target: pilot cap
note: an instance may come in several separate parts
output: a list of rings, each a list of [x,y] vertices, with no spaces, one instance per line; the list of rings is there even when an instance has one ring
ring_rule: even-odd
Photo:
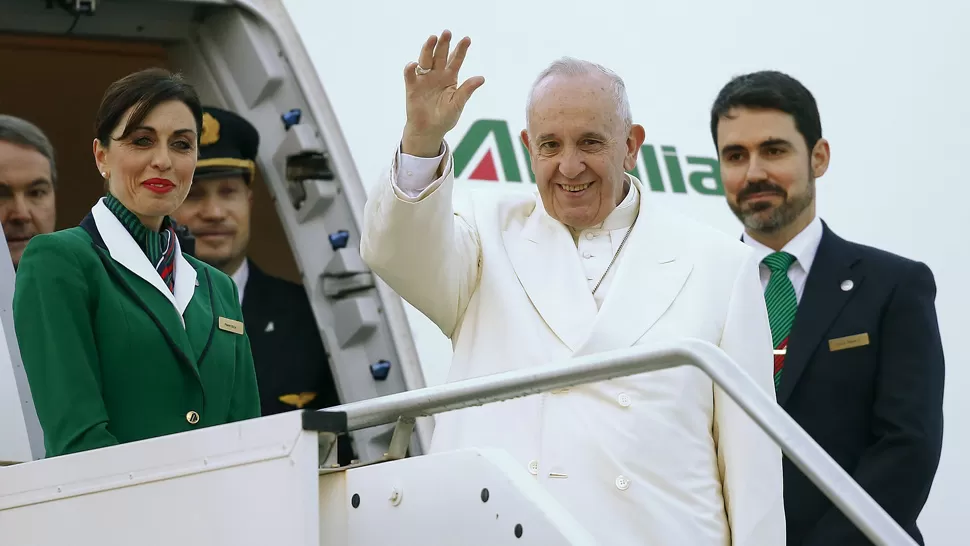
[[[255,127],[239,115],[229,111],[213,107],[204,107],[203,126],[200,142],[199,157],[193,179],[202,180],[242,174],[247,184],[251,184],[255,171],[255,163],[259,142],[259,134]]]

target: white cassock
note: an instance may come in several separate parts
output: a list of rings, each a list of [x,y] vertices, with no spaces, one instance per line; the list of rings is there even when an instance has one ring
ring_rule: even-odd
[[[481,193],[453,205],[454,177],[450,150],[445,145],[443,175],[421,191],[404,191],[397,178],[414,174],[417,157],[405,156],[411,163],[401,168],[401,153],[367,199],[360,249],[363,259],[394,290],[433,321],[453,342],[454,356],[447,380],[452,381],[543,365],[580,355],[687,337],[709,341],[724,350],[774,399],[772,343],[757,264],[747,245],[720,232],[644,202],[641,182],[630,176],[631,192],[601,226],[581,232],[578,238],[546,213],[538,196]],[[779,546],[785,544],[781,451],[768,436],[700,370],[684,367],[623,378],[437,415],[431,451],[494,446],[506,450],[603,545],[702,546]],[[606,270],[631,223],[634,227],[614,266]],[[605,271],[606,275],[594,298],[592,291]]]

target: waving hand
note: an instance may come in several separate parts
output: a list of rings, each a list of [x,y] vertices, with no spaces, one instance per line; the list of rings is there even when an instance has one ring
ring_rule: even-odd
[[[417,61],[409,63],[404,70],[407,118],[402,143],[402,152],[424,158],[437,156],[445,134],[455,126],[465,105],[475,90],[485,83],[482,76],[471,77],[458,86],[458,75],[471,42],[470,38],[464,37],[449,55],[450,44],[452,36],[449,30],[444,30],[440,37],[430,36],[424,43]]]

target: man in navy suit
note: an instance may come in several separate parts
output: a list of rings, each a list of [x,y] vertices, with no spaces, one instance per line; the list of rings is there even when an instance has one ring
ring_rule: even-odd
[[[736,77],[721,90],[711,109],[711,131],[719,155],[721,175],[729,207],[745,227],[743,239],[762,259],[761,274],[775,347],[775,375],[778,402],[919,544],[924,544],[917,523],[938,467],[943,431],[944,360],[935,307],[936,288],[933,274],[925,264],[839,238],[815,213],[815,180],[827,171],[831,146],[823,139],[819,114],[812,94],[798,81],[780,72],[764,71]],[[862,545],[871,543],[786,457],[783,464],[788,546]]]

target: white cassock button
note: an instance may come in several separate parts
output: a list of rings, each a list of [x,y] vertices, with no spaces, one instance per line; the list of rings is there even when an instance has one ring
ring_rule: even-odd
[[[620,490],[623,491],[628,489],[630,485],[630,481],[624,476],[621,475],[616,478],[615,483],[616,487]]]
[[[841,283],[841,287],[842,291],[848,291],[852,289],[854,285],[853,281],[851,280],[846,280]]]
[[[592,240],[595,236],[593,233],[589,232],[586,234],[586,238],[589,240]]]
[[[620,393],[617,397],[618,404],[623,407],[627,407],[631,405],[632,401],[630,396],[626,393]]]
[[[412,177],[413,176],[413,172],[411,171],[407,171],[406,173],[408,177]]]
[[[588,252],[584,252],[583,255],[583,257],[587,259],[591,258],[591,254]]]
[[[538,462],[537,460],[534,460],[530,461],[528,466],[530,474],[535,475],[539,474],[538,473]]]

